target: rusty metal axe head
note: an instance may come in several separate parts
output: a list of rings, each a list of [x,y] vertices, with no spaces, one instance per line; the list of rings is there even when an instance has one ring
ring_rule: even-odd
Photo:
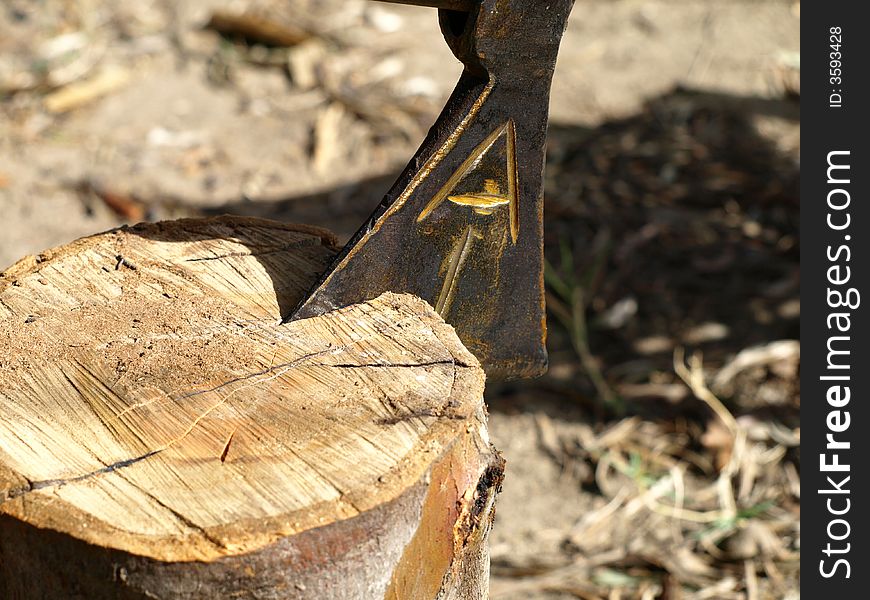
[[[340,253],[290,319],[300,319],[373,298],[386,291],[412,293],[428,301],[455,330],[468,348],[478,357],[489,375],[507,378],[541,375],[547,365],[543,270],[543,172],[550,86],[558,49],[574,0],[409,0],[405,3],[438,6],[441,28],[449,47],[466,67],[457,86],[423,144],[378,207]]]

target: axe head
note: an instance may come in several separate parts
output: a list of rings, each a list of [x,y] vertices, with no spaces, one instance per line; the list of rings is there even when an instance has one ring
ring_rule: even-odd
[[[441,28],[450,47],[466,69],[443,111],[416,154],[375,211],[336,258],[309,295],[291,316],[291,320],[310,317],[341,307],[371,299],[386,291],[412,293],[428,301],[456,330],[461,340],[483,365],[488,375],[503,378],[528,377],[543,374],[547,366],[543,266],[543,172],[550,85],[559,44],[573,0],[481,0],[470,3],[471,11],[440,10]]]

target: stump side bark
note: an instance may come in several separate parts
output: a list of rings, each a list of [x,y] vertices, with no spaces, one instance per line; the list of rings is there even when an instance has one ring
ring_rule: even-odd
[[[314,318],[282,325],[279,319],[297,304],[336,251],[334,238],[326,231],[253,219],[225,217],[141,225],[94,236],[22,261],[0,274],[0,597],[163,598],[238,597],[261,598],[485,598],[489,565],[486,542],[504,464],[487,439],[482,369],[449,327],[422,299],[391,294]]]

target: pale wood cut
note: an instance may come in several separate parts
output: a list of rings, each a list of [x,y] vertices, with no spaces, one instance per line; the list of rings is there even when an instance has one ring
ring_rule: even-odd
[[[337,250],[329,232],[259,220],[226,217],[135,226],[95,236],[17,263],[0,276],[0,597],[163,598],[484,598],[489,564],[485,546],[503,462],[488,442],[482,398],[484,377],[478,363],[429,305],[415,297],[390,294],[319,317],[282,325],[279,318],[295,306]]]

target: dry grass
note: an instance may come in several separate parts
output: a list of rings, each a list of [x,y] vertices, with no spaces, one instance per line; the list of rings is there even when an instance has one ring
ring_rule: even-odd
[[[534,412],[537,459],[551,461],[575,485],[562,487],[565,501],[589,506],[558,534],[557,551],[536,555],[505,550],[522,548],[522,536],[508,530],[501,546],[497,527],[494,598],[767,599],[797,598],[800,542],[799,425],[799,345],[797,338],[797,166],[754,130],[760,106],[748,100],[678,90],[649,104],[645,113],[589,131],[555,129],[550,167],[547,282],[549,290],[551,373],[540,381],[491,391],[493,407],[507,415]],[[790,119],[792,106],[786,98],[767,107]],[[518,518],[514,507],[505,507],[509,518]]]

